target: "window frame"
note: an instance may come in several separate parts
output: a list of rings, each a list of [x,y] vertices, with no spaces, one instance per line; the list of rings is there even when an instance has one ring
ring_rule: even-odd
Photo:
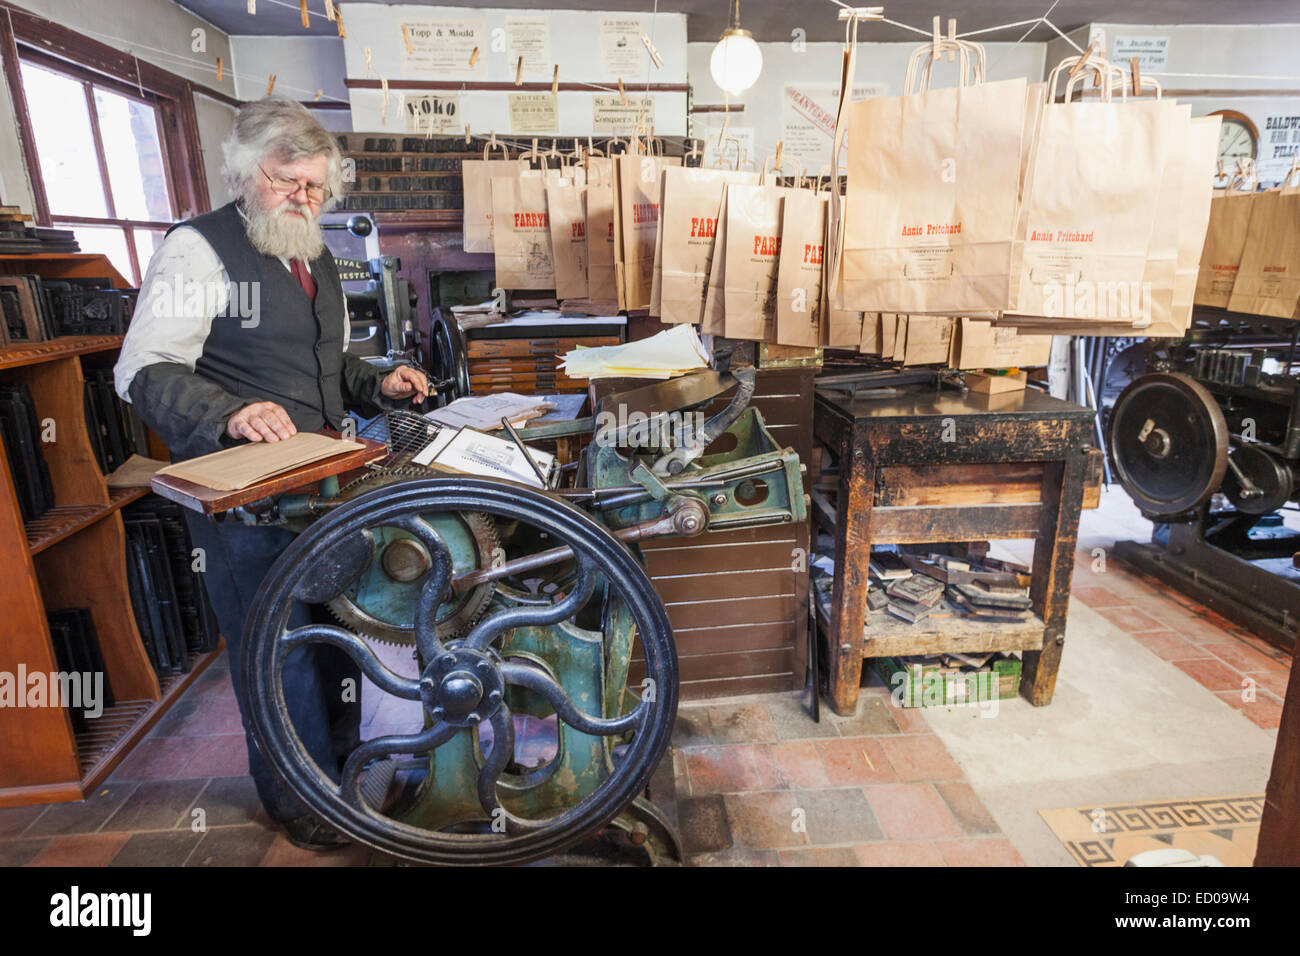
[[[195,85],[188,80],[7,3],[0,3],[0,54],[16,117],[19,137],[34,201],[34,219],[40,226],[65,225],[108,226],[125,230],[129,260],[142,279],[143,271],[135,245],[135,230],[162,230],[179,221],[211,209],[201,152],[194,103]],[[93,96],[94,85],[154,107],[173,217],[171,222],[51,214],[20,69],[20,61],[60,73],[82,83],[87,96],[96,152],[109,213],[115,213]],[[238,100],[204,87],[203,92],[238,106]]]
[[[97,226],[117,228],[123,230],[134,283],[142,282],[145,263],[139,262],[135,231],[154,231],[168,228],[176,221],[177,203],[172,168],[168,158],[161,105],[158,97],[132,90],[125,85],[28,48],[19,46],[19,62],[52,72],[81,84],[85,98],[107,216],[103,217],[58,214],[51,211],[47,203],[43,216],[38,216],[38,223],[47,226]],[[96,87],[149,107],[153,111],[159,143],[164,155],[163,167],[171,219],[165,220],[134,219],[117,216],[94,92]],[[35,170],[43,177],[37,155]]]

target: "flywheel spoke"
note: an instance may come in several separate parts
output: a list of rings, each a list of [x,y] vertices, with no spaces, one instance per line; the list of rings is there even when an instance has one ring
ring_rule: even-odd
[[[576,574],[572,587],[563,599],[551,605],[513,608],[487,617],[472,630],[465,640],[465,645],[478,650],[487,648],[502,635],[517,627],[554,624],[571,618],[588,602],[594,589],[597,571],[592,561],[584,555],[575,554]]]
[[[341,773],[340,793],[345,801],[357,809],[364,809],[365,803],[360,794],[360,779],[362,771],[370,761],[378,757],[399,754],[414,754],[427,753],[454,737],[457,728],[445,723],[438,723],[417,734],[405,735],[387,735],[363,743],[350,754]]]
[[[497,783],[514,753],[515,737],[513,715],[503,704],[493,715],[490,720],[493,736],[492,749],[479,773],[476,784],[479,803],[494,824],[499,819],[504,820],[506,832],[520,832],[538,828],[544,824],[513,816],[502,806],[497,795]]]
[[[428,523],[419,517],[407,515],[393,521],[393,525],[414,535],[428,548],[431,564],[427,579],[420,592],[414,618],[414,630],[417,647],[425,660],[430,660],[443,652],[443,646],[437,636],[437,612],[447,594],[454,568],[452,556],[441,538]]]
[[[346,652],[372,682],[388,693],[401,698],[411,700],[420,700],[419,684],[417,680],[400,676],[392,671],[378,659],[368,645],[356,635],[338,626],[326,624],[312,624],[281,632],[277,642],[277,681],[280,677],[279,670],[294,649],[312,643],[323,643],[337,647]]]
[[[501,666],[502,679],[507,683],[525,687],[543,696],[561,719],[580,732],[604,736],[616,735],[639,727],[646,713],[647,703],[643,701],[629,713],[614,719],[594,718],[580,710],[560,684],[540,669],[524,664],[506,663]]]

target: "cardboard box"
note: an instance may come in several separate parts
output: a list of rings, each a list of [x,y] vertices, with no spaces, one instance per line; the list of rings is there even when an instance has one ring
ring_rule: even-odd
[[[1025,390],[1027,379],[1027,373],[1023,370],[1013,374],[993,375],[982,372],[968,371],[965,375],[965,381],[968,388],[972,393],[989,394],[997,394],[1021,391]]]
[[[947,668],[936,658],[916,659],[887,657],[873,659],[873,665],[893,696],[905,707],[952,706],[977,704],[985,701],[1011,699],[1017,695],[1021,669],[1021,660],[1007,655],[992,660],[983,668]]]

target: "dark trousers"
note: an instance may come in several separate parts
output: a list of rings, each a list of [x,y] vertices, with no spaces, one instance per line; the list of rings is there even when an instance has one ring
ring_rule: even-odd
[[[278,528],[246,526],[232,519],[217,522],[187,511],[185,516],[195,548],[203,548],[205,564],[203,579],[227,646],[233,684],[247,740],[250,771],[270,818],[281,823],[309,812],[306,806],[282,784],[258,746],[251,731],[242,656],[245,623],[256,592],[276,559],[295,537],[291,532]],[[290,718],[304,748],[321,769],[337,783],[343,760],[359,744],[361,672],[346,653],[331,646],[313,643],[290,654],[283,671],[283,693]],[[329,618],[324,609],[298,603],[288,621],[290,628]]]

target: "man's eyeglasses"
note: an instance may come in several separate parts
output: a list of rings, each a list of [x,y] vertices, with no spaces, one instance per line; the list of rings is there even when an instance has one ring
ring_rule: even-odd
[[[272,191],[277,195],[283,197],[290,197],[302,189],[308,200],[314,203],[322,203],[331,195],[331,191],[322,184],[310,182],[303,184],[285,177],[274,177],[269,174],[259,165],[259,169],[271,184]]]

